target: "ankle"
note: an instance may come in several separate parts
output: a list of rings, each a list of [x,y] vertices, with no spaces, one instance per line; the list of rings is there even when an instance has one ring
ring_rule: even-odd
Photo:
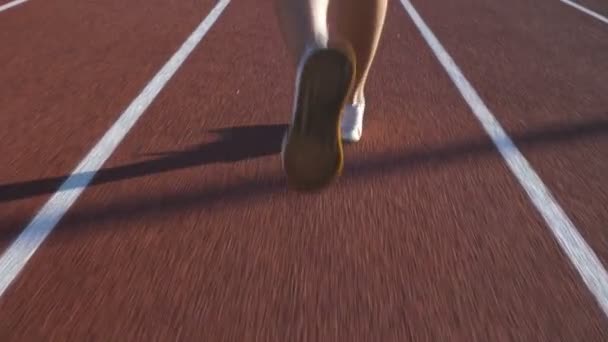
[[[365,105],[365,98],[364,94],[362,90],[356,90],[353,95],[351,99],[351,104],[358,106]]]

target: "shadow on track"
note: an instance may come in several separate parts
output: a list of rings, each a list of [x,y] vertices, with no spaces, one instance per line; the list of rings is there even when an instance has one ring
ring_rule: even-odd
[[[256,125],[225,128],[209,131],[218,137],[215,141],[194,146],[185,150],[154,153],[146,156],[155,158],[121,166],[105,168],[98,171],[89,186],[176,170],[216,163],[234,162],[271,155],[279,153],[283,134],[288,125]],[[38,195],[54,193],[69,175],[9,184],[0,185],[0,202],[4,202],[26,198]],[[86,175],[82,174],[75,177],[81,176],[84,180]],[[83,182],[76,182],[81,187]]]
[[[276,154],[280,151],[280,144],[286,125],[255,126],[227,128],[213,131],[221,136],[217,141],[180,151],[156,153],[157,158],[151,160],[100,170],[89,186],[212,163],[231,162]],[[137,214],[161,211],[168,212],[209,205],[219,200],[235,202],[281,193],[287,193],[284,180],[278,173],[259,179],[246,180],[230,186],[206,186],[202,188],[191,187],[188,191],[169,194],[163,194],[161,198],[146,194],[140,198],[119,198],[108,205],[92,207],[70,212],[66,218],[66,225],[75,225],[127,218]],[[486,135],[472,140],[457,142],[444,146],[379,154],[360,162],[347,163],[347,170],[342,178],[363,179],[370,176],[395,172],[402,172],[422,166],[445,164],[458,159],[490,153],[497,153],[495,146]],[[592,121],[575,124],[569,123],[533,130],[511,136],[518,147],[543,147],[558,142],[566,142],[582,138],[605,135],[608,131],[608,119],[597,119]],[[67,176],[11,184],[0,185],[0,201],[9,201],[36,195],[54,192]],[[0,219],[0,226],[12,228],[0,232],[0,240],[5,240],[21,229],[21,225],[25,223],[23,217],[5,217]]]

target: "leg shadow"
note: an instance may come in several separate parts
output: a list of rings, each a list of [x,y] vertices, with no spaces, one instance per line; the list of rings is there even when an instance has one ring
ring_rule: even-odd
[[[282,137],[288,125],[268,125],[243,126],[223,128],[209,131],[219,137],[210,143],[199,144],[181,151],[168,151],[147,155],[154,158],[126,165],[101,169],[95,175],[89,186],[96,185],[143,176],[215,163],[222,163],[233,162],[273,155],[280,152]],[[21,199],[43,194],[53,193],[67,179],[68,175],[29,181],[0,185],[0,202],[4,202]],[[74,181],[74,187],[83,186],[90,175],[80,174],[75,176],[83,182]]]

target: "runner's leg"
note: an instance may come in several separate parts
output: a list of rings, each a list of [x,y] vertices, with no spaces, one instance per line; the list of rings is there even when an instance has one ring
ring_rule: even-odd
[[[355,78],[353,90],[343,114],[341,126],[342,138],[349,142],[356,142],[361,138],[365,105],[364,90],[369,71],[373,62],[384,25],[387,8],[387,0],[332,0],[330,10],[335,28],[333,31],[342,39],[349,42],[355,51],[357,74]]]
[[[328,40],[327,20],[328,0],[275,0],[281,29],[285,41],[294,58],[297,68],[294,102],[291,124],[284,138],[281,156],[284,169],[290,186],[299,190],[317,190],[327,185],[341,173],[343,162],[343,153],[340,135],[340,120],[341,114],[351,92],[355,71],[354,53],[346,47],[338,47]]]
[[[279,24],[283,38],[296,64],[298,63],[308,48],[321,47],[326,47],[328,40],[327,18],[328,0],[275,0],[276,12],[279,20]]]

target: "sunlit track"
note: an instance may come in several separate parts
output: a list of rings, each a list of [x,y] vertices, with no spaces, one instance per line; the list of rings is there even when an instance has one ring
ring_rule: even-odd
[[[345,171],[335,184],[316,194],[302,194],[287,189],[278,154],[292,104],[294,70],[278,29],[273,2],[250,0],[129,1],[111,0],[97,3],[52,0],[0,15],[0,34],[12,50],[0,50],[0,112],[0,148],[0,203],[0,341],[88,340],[92,337],[107,341],[465,341],[608,341],[608,233],[604,230],[608,217],[608,97],[603,76],[608,70],[608,29],[557,1],[441,0],[389,0],[388,20],[366,90],[367,110],[362,142],[345,146]]]

